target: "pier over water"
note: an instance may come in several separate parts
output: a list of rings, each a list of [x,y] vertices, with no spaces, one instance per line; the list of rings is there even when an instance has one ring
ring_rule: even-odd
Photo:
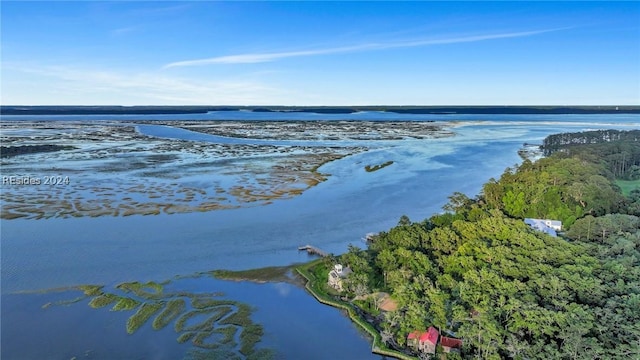
[[[298,247],[298,250],[301,251],[305,250],[309,253],[308,254],[321,256],[322,257],[327,257],[329,254],[322,250],[316,247],[309,245],[304,245],[306,246],[302,246]]]

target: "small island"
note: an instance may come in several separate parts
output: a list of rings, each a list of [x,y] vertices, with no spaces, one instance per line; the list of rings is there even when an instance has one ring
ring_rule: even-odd
[[[375,165],[374,166],[368,165],[365,166],[365,171],[370,172],[374,172],[379,170],[385,167],[392,165],[395,162],[393,161],[388,161],[381,164]]]

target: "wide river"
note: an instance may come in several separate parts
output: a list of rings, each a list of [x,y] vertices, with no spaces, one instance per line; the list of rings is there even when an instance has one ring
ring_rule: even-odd
[[[28,220],[3,220],[1,224],[1,355],[2,359],[134,359],[182,358],[188,346],[177,344],[172,330],[154,331],[149,328],[128,336],[123,328],[129,314],[91,309],[85,303],[42,310],[42,304],[55,301],[58,293],[24,293],[84,284],[114,285],[126,281],[162,281],[215,269],[245,269],[309,261],[309,256],[296,250],[298,245],[310,244],[339,255],[351,244],[364,247],[363,236],[367,233],[385,230],[396,224],[403,213],[416,222],[440,211],[448,196],[457,190],[474,197],[489,178],[500,176],[504,169],[522,161],[517,153],[524,143],[540,143],[545,136],[555,133],[600,129],[640,129],[640,115],[409,115],[369,112],[343,115],[259,113],[239,111],[189,115],[39,116],[5,116],[2,120],[200,120],[205,121],[230,120],[412,120],[454,123],[455,136],[437,139],[391,141],[366,152],[326,164],[319,171],[331,174],[328,180],[292,199],[276,201],[271,205],[230,210],[169,215]],[[369,340],[337,310],[319,304],[299,287],[284,283],[260,284],[220,281],[208,277],[200,280],[175,280],[188,290],[223,291],[228,298],[250,304],[256,309],[251,318],[264,327],[265,335],[259,347],[275,349],[277,359],[357,359],[380,358],[371,354]],[[189,138],[189,134],[178,131],[158,133],[159,126],[140,127],[142,133],[164,137]],[[393,166],[371,173],[362,171],[364,164],[378,164],[393,159]],[[214,137],[198,136],[195,141],[216,141]]]

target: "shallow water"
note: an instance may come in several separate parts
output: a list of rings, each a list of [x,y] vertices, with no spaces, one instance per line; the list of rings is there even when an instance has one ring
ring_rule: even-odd
[[[298,245],[310,244],[336,254],[344,252],[349,244],[365,245],[361,238],[367,233],[385,230],[394,225],[404,213],[417,222],[439,211],[454,190],[474,196],[489,178],[499,176],[505,168],[520,162],[517,150],[525,143],[540,143],[545,136],[553,133],[601,128],[640,129],[640,115],[487,115],[449,116],[381,114],[345,115],[294,114],[296,118],[330,119],[407,120],[462,121],[453,128],[457,135],[449,138],[395,141],[367,152],[347,157],[321,166],[320,172],[331,174],[328,180],[292,199],[277,201],[267,206],[207,212],[169,215],[1,221],[2,337],[2,359],[42,358],[43,353],[59,359],[81,355],[92,349],[94,358],[135,357],[155,358],[154,351],[164,351],[168,354],[183,354],[184,348],[176,345],[174,334],[147,332],[128,337],[122,328],[125,324],[118,314],[91,309],[79,304],[47,314],[38,310],[47,295],[15,295],[15,291],[45,289],[89,283],[111,285],[126,281],[160,280],[219,268],[243,269],[308,261],[309,256],[296,250]],[[229,297],[258,307],[253,319],[265,326],[264,345],[275,348],[280,357],[291,359],[314,355],[318,358],[340,358],[340,354],[350,354],[349,358],[371,358],[369,343],[338,310],[322,306],[302,290],[291,285],[232,283],[209,279],[189,286],[211,286],[213,291],[224,291]],[[222,114],[154,116],[160,119],[212,119]],[[371,173],[364,171],[364,165],[381,163],[393,159],[393,165]],[[264,113],[224,113],[225,119],[241,116],[263,119]],[[309,338],[316,344],[340,343],[335,353],[330,347],[310,345]],[[99,118],[130,120],[144,117],[119,115]],[[289,114],[267,114],[272,118],[285,119]],[[36,326],[38,335],[24,338]],[[78,115],[83,120],[95,118]]]
[[[79,295],[76,290],[39,294],[6,294],[2,296],[3,310],[2,359],[86,358],[91,359],[181,359],[191,345],[177,343],[177,334],[173,329],[173,323],[160,330],[153,330],[148,322],[132,335],[126,333],[126,321],[133,311],[110,311],[108,307],[97,309],[90,308],[86,299],[70,305],[53,305],[43,309],[46,303],[72,299]],[[251,304],[254,310],[252,319],[263,326],[266,331],[259,348],[275,349],[277,359],[357,359],[378,358],[370,353],[371,346],[367,337],[351,324],[350,320],[341,312],[320,304],[300,287],[286,283],[257,284],[245,282],[221,281],[205,276],[190,278],[175,279],[167,287],[169,291],[179,291],[192,293],[213,292],[224,292],[224,298]],[[331,342],[336,346],[326,347],[325,341]],[[322,338],[323,342],[304,340]],[[332,329],[319,335],[321,329]]]

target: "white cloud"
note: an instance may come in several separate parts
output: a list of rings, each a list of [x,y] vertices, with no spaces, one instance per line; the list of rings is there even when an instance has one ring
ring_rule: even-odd
[[[251,54],[232,55],[212,58],[193,60],[189,60],[176,62],[165,65],[164,68],[179,67],[215,64],[227,64],[250,63],[262,63],[284,58],[318,55],[359,51],[380,48],[380,44],[367,44],[355,46],[301,51],[273,53]]]
[[[4,82],[3,87],[4,96],[3,103],[26,104],[49,104],[56,97],[72,99],[75,104],[111,104],[115,98],[118,104],[126,105],[149,104],[177,104],[181,105],[194,104],[274,104],[284,93],[278,89],[268,86],[257,80],[211,80],[169,76],[155,72],[137,73],[130,73],[61,66],[32,66],[3,64],[3,72],[21,80],[14,82]]]
[[[217,64],[235,64],[258,63],[267,62],[287,58],[320,55],[343,53],[400,48],[416,47],[447,44],[476,42],[497,39],[525,37],[550,32],[567,29],[567,28],[552,29],[482,35],[458,37],[452,37],[437,39],[431,39],[412,41],[405,41],[386,43],[373,43],[350,46],[298,51],[266,53],[242,54],[201,59],[178,61],[167,64],[162,68],[184,67]]]

